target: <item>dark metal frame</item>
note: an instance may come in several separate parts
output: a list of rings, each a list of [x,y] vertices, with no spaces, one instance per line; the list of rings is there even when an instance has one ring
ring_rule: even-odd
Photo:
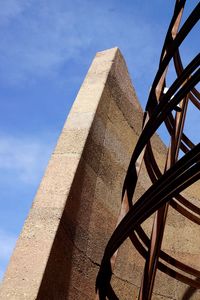
[[[118,299],[110,283],[119,246],[129,237],[136,248],[145,259],[144,273],[138,300],[150,300],[152,295],[155,277],[157,269],[182,282],[194,288],[200,288],[200,271],[189,266],[165,253],[161,248],[167,213],[169,205],[195,223],[200,225],[200,208],[193,204],[180,193],[195,182],[200,179],[200,144],[194,145],[192,141],[185,135],[183,131],[187,108],[189,101],[198,109],[200,109],[200,95],[195,87],[200,79],[200,53],[184,68],[181,59],[179,48],[186,37],[199,20],[200,14],[200,2],[194,9],[179,30],[180,23],[186,0],[176,0],[174,13],[168,29],[161,55],[159,67],[150,92],[144,115],[142,131],[132,155],[124,183],[122,194],[122,204],[117,226],[106,247],[96,282],[97,299]],[[171,139],[167,155],[165,169],[161,171],[155,159],[151,144],[151,138],[163,122],[170,135]],[[151,187],[140,197],[136,203],[132,203],[133,196],[143,160],[152,183]],[[165,94],[164,91],[168,66],[173,59],[177,77]],[[150,240],[141,226],[142,222],[156,212]],[[185,154],[179,159],[180,149]]]

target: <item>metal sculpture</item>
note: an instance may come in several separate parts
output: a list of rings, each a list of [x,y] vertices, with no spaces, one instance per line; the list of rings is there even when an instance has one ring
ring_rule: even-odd
[[[176,0],[173,16],[169,26],[162,51],[158,70],[154,79],[144,114],[142,131],[132,155],[123,186],[121,211],[118,219],[117,226],[106,247],[96,281],[96,291],[100,300],[107,299],[118,299],[110,283],[119,246],[129,237],[136,248],[145,259],[145,266],[139,296],[139,300],[147,300],[151,299],[156,271],[158,269],[172,277],[195,288],[200,288],[200,272],[172,257],[161,250],[161,246],[167,213],[169,205],[192,221],[200,225],[200,208],[193,204],[179,193],[200,179],[200,144],[195,145],[183,131],[187,108],[189,101],[198,109],[200,109],[200,95],[195,87],[200,79],[200,53],[184,68],[182,63],[179,48],[186,37],[198,21],[200,16],[200,2],[196,6],[179,30],[179,27],[186,0]],[[152,150],[151,139],[153,135],[163,122],[170,135],[171,139],[166,160],[165,168],[163,173],[159,168]],[[134,205],[132,200],[141,166],[143,160],[152,183],[151,186]],[[165,94],[167,71],[170,61],[173,61],[177,76]],[[150,240],[140,225],[150,216],[156,212]],[[180,149],[185,154],[179,159]],[[195,276],[193,280],[190,275]]]

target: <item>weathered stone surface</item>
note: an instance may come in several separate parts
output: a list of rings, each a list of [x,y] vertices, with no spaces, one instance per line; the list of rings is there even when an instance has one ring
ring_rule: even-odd
[[[63,299],[78,300],[94,299],[95,280],[104,250],[106,244],[115,227],[121,203],[121,193],[123,182],[133,149],[136,143],[141,129],[142,119],[142,111],[131,83],[124,60],[118,49],[114,48],[97,54],[90,68],[71,110],[50,161],[15,249],[3,281],[0,293],[0,299],[21,300],[45,299],[65,300]],[[163,248],[166,252],[186,263],[200,267],[199,256],[200,237],[198,227],[170,208],[164,237]],[[118,295],[121,300],[137,299],[144,265],[144,260],[134,248],[128,239],[119,250],[112,283]],[[158,271],[155,284],[153,300],[167,299],[200,299],[200,293]],[[164,168],[166,153],[166,148],[156,135],[152,139],[153,151],[160,167]],[[150,185],[150,181],[143,166],[136,190],[135,202]],[[189,189],[185,192],[196,204],[199,193],[199,185],[195,185],[195,190]],[[153,216],[142,225],[146,232],[150,237]],[[195,236],[196,244],[192,242]]]

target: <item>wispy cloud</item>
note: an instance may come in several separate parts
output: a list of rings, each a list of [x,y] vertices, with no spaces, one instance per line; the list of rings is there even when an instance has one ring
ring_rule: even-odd
[[[156,28],[147,22],[142,22],[137,15],[137,13],[128,14],[124,14],[120,10],[116,11],[111,7],[115,5],[111,1],[108,3],[104,1],[100,4],[95,1],[86,1],[80,5],[79,1],[75,1],[77,5],[70,5],[70,3],[62,0],[54,2],[45,0],[39,1],[25,1],[9,0],[7,5],[4,4],[4,17],[7,21],[6,26],[1,26],[1,31],[0,60],[2,72],[1,80],[7,83],[23,82],[28,78],[40,76],[52,76],[57,72],[63,63],[71,59],[82,60],[82,64],[86,51],[101,50],[105,48],[115,46],[121,44],[130,57],[139,68],[143,73],[144,67],[144,56],[146,60],[145,71],[148,66],[148,62],[152,64],[152,60],[155,56],[155,52],[157,48],[154,44],[154,35]],[[131,54],[140,51],[140,55],[136,58]],[[7,30],[11,28],[12,26],[14,30]]]
[[[75,27],[77,20],[71,11],[62,12],[62,8],[58,6],[54,8],[48,1],[35,1],[33,5],[28,8],[21,18],[20,13],[24,7],[19,5],[19,1],[13,1],[12,5],[5,7],[4,15],[7,25],[1,26],[1,43],[0,47],[1,61],[1,68],[3,68],[4,74],[0,79],[4,81],[9,81],[9,83],[22,82],[28,77],[46,75],[47,77],[56,71],[56,70],[61,64],[64,61],[78,55],[83,44],[87,45],[87,37],[82,34],[78,34]],[[9,30],[11,26],[13,26],[13,30]]]
[[[27,201],[30,201],[35,188],[38,184],[46,166],[50,155],[53,149],[53,145],[52,141],[55,137],[51,133],[46,139],[44,136],[38,135],[37,137],[32,135],[28,136],[14,136],[0,133],[0,186],[5,189],[10,189],[16,192],[17,186],[21,187],[25,191],[29,191],[30,195],[26,193]],[[16,242],[17,236],[13,233],[7,231],[3,228],[8,224],[13,224],[13,220],[9,219],[10,220],[5,224],[0,219],[0,282]],[[4,196],[8,201],[11,201],[10,197],[3,195],[0,200],[3,210],[1,212],[9,210],[12,212],[12,208],[7,205],[4,201]],[[16,201],[14,205],[17,205],[16,209],[23,208],[23,200],[21,201]],[[19,228],[20,221],[17,215],[16,220],[17,228],[14,227],[17,233],[20,229]],[[18,192],[16,199],[20,198],[20,193]],[[5,195],[9,195],[8,191]],[[30,200],[28,200],[29,196]]]
[[[5,266],[7,265],[11,255],[17,239],[17,236],[14,235],[2,229],[0,229],[0,250],[1,248],[0,255],[0,282],[3,277],[4,272],[5,270]]]
[[[26,0],[3,0],[1,1],[0,20],[0,25],[4,25],[11,21],[12,18],[16,18],[18,16],[23,13],[23,12],[28,6],[30,1]]]
[[[11,178],[15,177],[16,181],[12,181],[14,182],[19,181],[26,184],[35,184],[41,177],[48,160],[50,153],[52,150],[52,144],[47,142],[41,138],[21,137],[17,137],[2,135],[0,135],[0,166],[1,178],[6,177]]]
[[[14,246],[16,242],[17,237],[8,232],[4,230],[0,229],[0,249],[1,247],[0,256],[0,261],[5,260],[7,260],[10,256],[12,252]]]

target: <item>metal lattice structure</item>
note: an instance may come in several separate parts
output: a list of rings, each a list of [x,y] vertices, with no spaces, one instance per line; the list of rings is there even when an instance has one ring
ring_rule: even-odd
[[[142,131],[132,155],[130,163],[123,186],[121,210],[116,228],[106,247],[96,282],[97,299],[118,299],[110,283],[118,249],[125,240],[129,238],[138,251],[145,259],[145,266],[139,296],[139,300],[146,300],[151,299],[157,269],[178,280],[194,288],[200,288],[200,271],[193,268],[174,258],[162,251],[161,247],[169,204],[180,213],[193,222],[200,225],[200,209],[183,196],[181,192],[200,179],[200,144],[195,145],[184,132],[184,124],[189,101],[198,111],[200,107],[200,95],[196,88],[200,78],[200,57],[199,53],[186,67],[183,67],[179,47],[199,20],[200,14],[200,2],[194,9],[180,28],[180,24],[186,0],[177,0],[175,6],[174,13],[168,29],[161,55],[159,67],[152,85],[144,115]],[[164,171],[161,171],[154,155],[151,142],[151,138],[162,124],[165,124],[170,136],[170,141]],[[144,162],[152,184],[134,205],[132,201],[142,162]],[[170,62],[173,62],[177,77],[166,92],[166,76]],[[150,239],[141,227],[142,223],[154,213],[155,215],[151,237]],[[180,159],[180,149],[183,154]]]

